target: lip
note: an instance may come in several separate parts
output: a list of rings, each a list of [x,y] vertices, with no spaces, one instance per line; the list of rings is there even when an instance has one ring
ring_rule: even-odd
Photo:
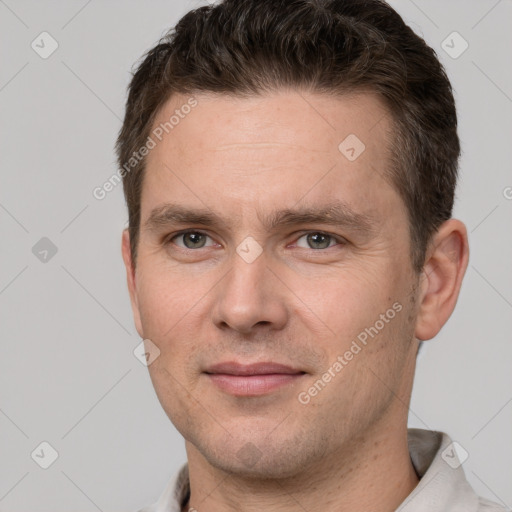
[[[262,362],[250,364],[243,364],[232,361],[215,364],[206,370],[206,373],[213,374],[226,374],[240,376],[275,374],[295,374],[304,373],[302,371],[283,364],[272,362]]]
[[[245,365],[235,362],[224,362],[212,366],[207,369],[205,373],[212,383],[223,391],[236,396],[256,396],[270,393],[284,386],[289,385],[295,382],[303,376],[305,372],[280,363],[268,362],[263,362]]]

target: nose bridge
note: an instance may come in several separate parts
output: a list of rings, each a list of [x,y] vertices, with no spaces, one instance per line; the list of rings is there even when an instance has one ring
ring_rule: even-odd
[[[262,248],[256,253],[257,248],[252,240],[245,240],[238,246],[231,259],[231,269],[219,284],[218,293],[214,310],[214,321],[217,326],[222,327],[228,326],[235,330],[247,333],[257,325],[268,325],[276,329],[281,329],[286,322],[286,308],[283,295],[276,292],[272,274],[268,269],[268,258]]]

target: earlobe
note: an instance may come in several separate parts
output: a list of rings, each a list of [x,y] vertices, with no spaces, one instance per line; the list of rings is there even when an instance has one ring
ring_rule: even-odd
[[[126,270],[127,282],[135,325],[138,333],[143,338],[139,307],[138,302],[135,268],[133,266],[131,252],[129,230],[124,228],[122,235],[122,255]]]
[[[428,250],[420,285],[419,306],[415,335],[418,340],[427,340],[436,336],[451,315],[456,304],[465,272],[467,267],[469,256],[469,249],[466,229],[463,223],[456,219],[450,219],[442,224],[433,239]]]

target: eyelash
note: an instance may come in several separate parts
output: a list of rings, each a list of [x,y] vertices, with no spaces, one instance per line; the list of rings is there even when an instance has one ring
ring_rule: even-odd
[[[164,245],[169,245],[176,238],[184,235],[190,233],[200,234],[205,236],[211,238],[208,234],[200,230],[196,230],[188,229],[172,234],[165,238]],[[302,232],[297,240],[309,234],[318,234],[323,235],[329,237],[334,240],[340,245],[344,245],[348,242],[346,240],[340,237],[327,232],[311,230],[309,231]],[[308,248],[312,251],[317,252],[325,251],[336,246],[332,246],[322,249],[316,249]],[[204,249],[206,247],[201,247],[197,249],[184,248],[178,246],[179,249],[186,251],[195,251],[200,249]]]

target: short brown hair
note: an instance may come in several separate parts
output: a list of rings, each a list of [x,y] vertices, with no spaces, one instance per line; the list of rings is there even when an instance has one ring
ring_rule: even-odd
[[[394,135],[391,144],[391,164],[386,174],[406,204],[409,216],[413,267],[418,273],[422,269],[428,243],[440,224],[451,217],[460,151],[455,103],[450,82],[434,51],[402,19],[388,4],[380,0],[225,0],[217,5],[200,7],[187,13],[143,58],[130,82],[125,117],[116,144],[118,163],[121,168],[145,143],[159,110],[174,93],[191,94],[202,91],[241,96],[256,95],[286,87],[333,95],[368,90],[378,94],[392,113]],[[141,195],[145,164],[145,157],[123,176],[123,187],[128,208],[132,258],[135,266],[140,225]]]

